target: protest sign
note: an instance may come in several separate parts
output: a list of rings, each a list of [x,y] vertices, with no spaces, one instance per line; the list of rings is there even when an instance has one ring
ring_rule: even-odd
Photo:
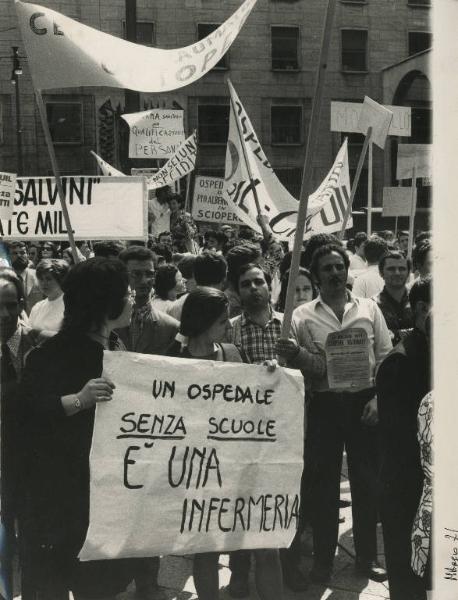
[[[412,191],[411,187],[383,187],[383,206],[382,217],[391,217],[410,216],[412,199]]]
[[[327,337],[325,345],[328,381],[330,389],[334,389],[345,390],[354,388],[363,389],[371,387],[370,367],[369,358],[369,341],[367,333],[363,328],[352,328],[331,333]]]
[[[124,177],[108,177],[77,176],[61,178],[65,197],[70,215],[75,238],[85,240],[120,239],[126,240],[144,238],[147,234],[147,204],[144,178]],[[12,219],[0,221],[0,235],[10,239],[32,239],[67,240],[67,232],[58,195],[55,179],[50,177],[17,178]]]
[[[383,106],[366,96],[362,106],[358,123],[359,132],[365,135],[370,127],[372,127],[371,141],[381,148],[384,149],[389,130],[393,116],[392,112]]]
[[[416,177],[432,177],[432,144],[398,144],[397,165],[397,180],[411,179],[414,166],[416,167]]]
[[[192,215],[195,220],[216,223],[242,224],[243,222],[238,217],[235,212],[224,197],[224,179],[215,177],[203,176],[196,176],[194,186],[194,190],[192,208]]]
[[[256,231],[261,231],[257,221],[257,210],[254,197],[254,189],[256,189],[261,211],[269,216],[269,224],[275,236],[282,240],[291,241],[294,237],[299,203],[285,188],[278,179],[259,142],[248,115],[230,81],[231,102],[229,132],[226,155],[224,197],[240,219]],[[348,164],[347,143],[344,142],[330,171],[316,192],[309,197],[304,239],[308,239],[311,235],[321,232],[333,233],[340,230],[350,194],[350,186]],[[352,227],[351,219],[346,226]]]
[[[6,219],[11,218],[13,211],[13,200],[15,192],[17,174],[0,172],[0,219]]]
[[[360,133],[361,131],[358,125],[363,104],[364,103],[332,101],[331,104],[331,131],[351,133]],[[393,113],[393,118],[388,131],[388,135],[404,137],[411,137],[411,108],[409,107],[386,105],[382,105],[387,109]]]
[[[16,0],[15,4],[23,42],[27,53],[28,63],[35,88],[41,90],[45,89],[84,86],[125,88],[142,92],[166,92],[186,86],[201,78],[216,65],[232,44],[257,1],[246,0],[233,15],[207,37],[183,48],[171,49],[149,48],[114,36],[90,27],[46,7]]]
[[[174,155],[167,162],[164,166],[153,175],[146,180],[147,189],[150,190],[169,185],[185,176],[194,170],[197,153],[197,146],[196,135],[195,132],[181,144]]]
[[[121,177],[126,175],[115,168],[111,165],[105,161],[98,155],[93,151],[90,152],[94,157],[101,171],[103,176],[112,176]]]
[[[219,551],[225,552],[237,549],[287,547],[293,539],[298,522],[300,485],[303,457],[303,379],[299,372],[278,368],[270,374],[263,366],[164,357],[122,352],[105,352],[104,372],[116,385],[112,401],[97,406],[90,459],[90,521],[86,539],[80,554],[81,560],[89,560]]]
[[[122,117],[128,124],[130,129],[129,136],[129,158],[145,158],[160,159],[169,158],[174,155],[178,148],[185,140],[183,120],[183,110],[159,109],[154,109],[146,111],[122,115]]]

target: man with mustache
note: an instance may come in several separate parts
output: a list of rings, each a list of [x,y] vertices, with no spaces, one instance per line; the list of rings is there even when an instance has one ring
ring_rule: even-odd
[[[29,267],[29,259],[27,247],[25,243],[21,241],[11,242],[9,246],[10,258],[12,267],[17,275],[21,279],[24,291],[24,308],[28,316],[33,306],[39,301],[43,300],[44,297],[39,287],[36,275],[35,270]]]
[[[346,287],[350,259],[340,245],[330,244],[317,248],[312,257],[311,272],[320,290],[318,298],[297,308],[293,314],[292,332],[299,330],[301,323],[305,322],[315,345],[326,351],[327,372],[321,377],[311,379],[312,394],[309,411],[305,456],[311,475],[311,516],[313,532],[314,564],[309,578],[316,583],[326,583],[331,575],[338,537],[340,482],[343,451],[345,446],[349,468],[349,478],[352,497],[353,531],[357,571],[366,577],[379,581],[386,579],[386,571],[377,564],[376,528],[377,524],[377,457],[375,445],[375,426],[378,420],[374,381],[376,368],[392,348],[389,332],[382,314],[374,300],[356,297]],[[342,334],[336,339],[335,333]]]

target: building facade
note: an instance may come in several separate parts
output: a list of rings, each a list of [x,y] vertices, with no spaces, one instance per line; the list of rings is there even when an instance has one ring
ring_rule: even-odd
[[[227,54],[213,70],[194,84],[168,94],[139,94],[138,110],[154,107],[184,108],[187,133],[197,128],[199,143],[197,173],[223,176],[229,114],[229,95],[226,80],[230,78],[252,121],[262,145],[280,179],[294,196],[298,197],[326,4],[323,0],[259,0]],[[345,134],[330,131],[330,107],[333,100],[362,102],[365,94],[382,103],[412,106],[412,135],[401,142],[431,143],[431,110],[428,50],[431,45],[430,0],[339,0],[334,21],[321,112],[319,141],[314,163],[313,181],[317,186],[331,166]],[[94,174],[97,168],[89,150],[95,150],[107,161],[127,172],[130,167],[152,167],[152,161],[128,161],[126,157],[126,133],[120,115],[125,109],[124,91],[104,88],[55,89],[45,94],[44,99],[58,160],[63,174]],[[0,1],[0,170],[29,175],[51,174],[51,166],[46,149],[13,3],[9,0]],[[241,4],[241,0],[136,0],[137,43],[164,48],[184,47],[207,35],[230,16]],[[125,0],[40,0],[42,4],[93,27],[119,37],[125,37],[126,5]],[[373,175],[374,205],[381,206],[383,185],[395,185],[396,147],[400,139],[390,138],[385,153],[375,147]],[[349,134],[351,176],[355,170],[363,140],[360,134]],[[363,172],[354,208],[363,208],[367,201],[367,165]],[[427,211],[431,189],[419,185],[419,210]],[[14,81],[12,49],[16,45],[22,72]]]

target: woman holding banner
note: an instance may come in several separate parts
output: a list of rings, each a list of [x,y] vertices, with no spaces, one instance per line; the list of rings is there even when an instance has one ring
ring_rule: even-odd
[[[133,304],[125,265],[116,259],[95,258],[74,266],[63,283],[65,315],[61,330],[29,355],[23,376],[21,400],[24,411],[24,438],[26,442],[24,465],[24,500],[20,519],[23,599],[38,598],[42,600],[67,600],[71,589],[76,600],[112,597],[125,588],[131,578],[123,561],[109,561],[78,563],[77,556],[84,541],[89,521],[89,457],[96,403],[111,400],[114,384],[103,373],[103,349],[116,349],[117,341],[112,329],[129,325]]]
[[[204,359],[231,362],[248,362],[247,356],[234,345],[223,342],[227,337],[227,331],[230,327],[228,299],[223,292],[210,287],[200,287],[188,294],[183,306],[180,329],[177,339],[167,353],[174,357]],[[256,567],[255,576],[258,595],[261,600],[283,600],[281,568],[278,549],[259,549],[254,551]],[[215,552],[197,554],[194,556],[193,573],[194,581],[199,600],[217,600],[219,596],[218,562],[219,554]],[[266,361],[267,367],[271,369],[276,367]]]

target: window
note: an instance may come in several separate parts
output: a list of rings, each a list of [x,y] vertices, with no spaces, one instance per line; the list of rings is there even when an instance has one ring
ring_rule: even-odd
[[[198,31],[198,40],[201,40],[208,36],[220,26],[220,24],[206,24],[200,23],[197,25]],[[227,70],[229,67],[229,55],[227,51],[213,69],[218,70]]]
[[[224,145],[227,143],[229,126],[229,105],[225,104],[202,104],[198,106],[198,139],[200,144],[220,144]]]
[[[342,39],[342,70],[349,72],[362,72],[367,71],[367,30],[341,30]]]
[[[283,105],[279,106],[271,106],[271,144],[286,145],[293,144],[293,145],[302,143],[302,106],[296,105],[290,106]]]
[[[83,143],[83,121],[82,104],[78,102],[46,102],[46,108],[47,118],[52,140],[56,144],[73,144],[77,145]]]
[[[408,33],[408,52],[410,56],[431,48],[432,42],[432,34],[429,32],[414,32],[412,31]]]
[[[141,44],[147,46],[155,46],[155,28],[153,22],[142,22],[136,21],[136,43]],[[126,24],[123,20],[123,36],[126,40]]]
[[[298,53],[299,47],[299,27],[286,27],[272,26],[271,31],[271,43],[272,65],[272,70],[299,70],[299,65]]]

